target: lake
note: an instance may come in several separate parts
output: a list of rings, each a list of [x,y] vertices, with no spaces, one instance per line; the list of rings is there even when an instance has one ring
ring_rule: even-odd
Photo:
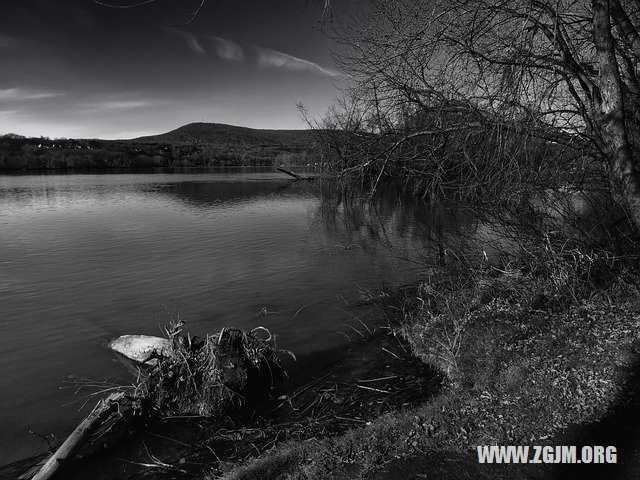
[[[343,202],[327,196],[312,182],[295,182],[272,169],[232,168],[171,173],[33,174],[0,176],[0,316],[4,330],[0,342],[0,465],[44,451],[51,435],[62,440],[89,411],[84,404],[90,390],[76,390],[82,380],[131,382],[130,375],[106,346],[109,340],[123,334],[161,335],[161,327],[177,317],[187,321],[187,330],[201,335],[218,332],[224,325],[248,329],[261,325],[277,335],[278,345],[300,354],[325,349],[347,340],[340,332],[353,335],[354,312],[345,302],[356,300],[363,290],[375,292],[382,287],[409,283],[420,273],[425,247],[434,243],[419,225],[444,225],[451,219],[434,217],[424,204],[400,204],[392,200]]]

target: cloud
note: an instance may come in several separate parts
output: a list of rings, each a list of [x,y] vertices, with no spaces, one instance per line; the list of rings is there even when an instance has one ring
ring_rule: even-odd
[[[325,68],[315,63],[277,51],[266,48],[254,46],[256,64],[261,68],[271,68],[299,72],[308,72],[319,75],[331,77],[337,77],[341,74],[336,70]],[[182,36],[191,50],[200,56],[214,56],[221,59],[239,62],[245,62],[247,56],[243,47],[229,39],[208,35],[200,39],[188,32],[181,30],[174,30]],[[249,58],[254,58],[252,53]]]
[[[20,41],[16,38],[4,35],[0,35],[0,49],[14,49],[19,47],[20,43]]]
[[[235,43],[227,39],[222,38],[218,37],[209,37],[212,39],[215,51],[218,57],[228,60],[236,61],[241,62],[245,60],[245,56],[242,47]]]
[[[159,131],[153,130],[123,130],[115,132],[105,133],[91,134],[96,138],[107,140],[117,140],[137,138],[139,137],[157,135]]]
[[[149,107],[153,105],[153,103],[148,101],[140,101],[118,100],[108,100],[102,101],[80,104],[79,106],[84,108],[101,109],[113,110],[126,109],[132,109]]]
[[[181,35],[185,40],[190,49],[198,55],[202,56],[206,56],[207,54],[206,50],[202,46],[199,42],[197,38],[191,34],[185,31],[178,29],[172,31],[174,31]]]
[[[15,101],[36,100],[57,97],[66,95],[66,94],[57,92],[37,91],[19,88],[9,88],[5,89],[0,89],[0,99],[5,100]]]
[[[325,76],[336,77],[340,75],[338,71],[322,67],[318,64],[270,49],[258,47],[254,47],[257,54],[257,58],[258,66],[265,68],[271,68],[282,69],[290,71],[304,71]]]
[[[214,56],[226,60],[241,62],[245,61],[245,55],[242,47],[234,42],[224,38],[208,35],[200,39],[188,32],[181,30],[174,30],[181,35],[190,49],[199,56]]]

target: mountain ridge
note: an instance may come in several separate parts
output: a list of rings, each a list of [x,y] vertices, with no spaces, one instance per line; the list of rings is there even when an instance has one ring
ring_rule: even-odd
[[[274,144],[279,144],[293,142],[297,144],[308,144],[311,138],[312,133],[311,129],[257,129],[248,127],[231,125],[221,123],[195,122],[186,124],[164,133],[139,137],[128,140],[143,143],[172,143],[176,142],[197,143],[214,143],[222,141],[227,142],[233,137],[246,141],[252,140]]]

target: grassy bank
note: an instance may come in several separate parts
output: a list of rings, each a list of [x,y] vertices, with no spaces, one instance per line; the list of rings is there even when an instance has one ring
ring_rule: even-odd
[[[446,374],[447,386],[443,394],[418,407],[393,411],[340,436],[286,442],[224,475],[225,479],[397,478],[404,467],[436,453],[434,459],[453,454],[456,459],[470,458],[477,445],[493,444],[512,445],[567,444],[571,432],[597,422],[627,422],[624,417],[608,421],[615,412],[637,404],[637,386],[633,373],[640,351],[640,303],[637,299],[639,284],[631,262],[603,252],[584,253],[577,250],[558,250],[544,242],[537,251],[502,269],[486,266],[446,281],[421,283],[395,303],[384,306],[394,316],[396,332],[404,337],[417,357]],[[453,462],[438,474],[428,462],[419,470],[442,478],[456,475],[455,467],[474,478],[477,462]],[[622,464],[628,461],[626,445],[618,445]],[[538,474],[545,478],[545,469]],[[613,425],[614,431],[623,425]]]

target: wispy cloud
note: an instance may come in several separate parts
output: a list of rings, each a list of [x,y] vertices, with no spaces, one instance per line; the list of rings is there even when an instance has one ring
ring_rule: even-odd
[[[271,49],[253,46],[247,56],[247,50],[240,45],[228,39],[209,35],[197,37],[192,34],[182,30],[174,30],[181,35],[190,49],[199,56],[209,56],[237,62],[245,62],[248,58],[255,59],[259,68],[268,68],[299,72],[307,72],[322,76],[335,77],[341,76],[338,71],[323,67],[313,62]]]
[[[236,61],[241,62],[245,60],[245,55],[243,49],[237,44],[230,40],[218,37],[210,37],[213,43],[216,55],[221,58],[228,60]]]
[[[186,42],[188,46],[192,51],[198,55],[202,56],[206,56],[207,54],[206,50],[202,46],[198,40],[195,36],[185,31],[178,29],[174,29],[175,32],[181,35]]]
[[[131,109],[143,108],[152,106],[155,103],[147,101],[127,100],[107,100],[101,101],[88,103],[84,103],[77,106],[85,108],[114,110]]]
[[[310,61],[299,58],[280,52],[266,48],[254,47],[257,55],[258,66],[265,68],[274,68],[292,71],[303,71],[331,77],[336,77],[340,75],[336,70],[328,69]]]
[[[20,88],[14,88],[0,89],[0,99],[6,100],[17,101],[34,100],[65,96],[65,93],[44,91],[39,91]]]
[[[208,35],[199,38],[192,34],[183,30],[174,30],[180,34],[190,49],[199,56],[210,56],[232,61],[243,62],[246,58],[242,47],[234,42],[224,38]]]
[[[5,35],[0,35],[0,49],[14,49],[19,47],[20,43],[20,41],[16,38]]]
[[[159,132],[155,130],[123,130],[121,131],[105,133],[98,133],[97,138],[108,140],[115,140],[136,138],[146,136],[156,135]]]

